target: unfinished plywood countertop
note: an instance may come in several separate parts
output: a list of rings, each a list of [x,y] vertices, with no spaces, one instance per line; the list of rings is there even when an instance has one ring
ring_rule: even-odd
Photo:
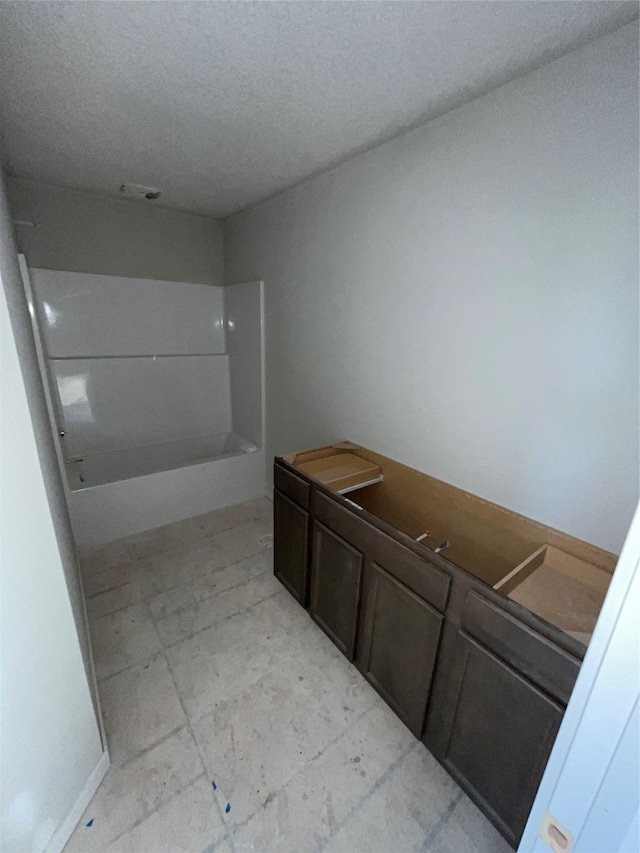
[[[610,573],[550,545],[544,545],[494,587],[549,622],[556,625],[585,644],[589,641],[606,595],[611,577]]]

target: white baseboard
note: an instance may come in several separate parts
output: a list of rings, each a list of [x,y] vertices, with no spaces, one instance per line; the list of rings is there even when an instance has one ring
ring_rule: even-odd
[[[101,756],[94,770],[91,774],[83,790],[69,813],[50,840],[45,849],[45,853],[61,853],[74,830],[83,813],[89,804],[110,766],[109,754],[106,750]]]

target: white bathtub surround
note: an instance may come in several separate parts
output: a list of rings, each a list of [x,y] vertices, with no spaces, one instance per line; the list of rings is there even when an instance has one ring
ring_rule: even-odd
[[[49,383],[52,417],[67,478],[67,494],[77,541],[83,545],[94,545],[264,494],[263,303],[261,282],[235,285],[225,297],[222,287],[30,269],[26,283],[42,348],[42,369]],[[231,319],[224,317],[227,302]]]
[[[43,329],[49,357],[53,358],[195,354],[202,355],[226,353],[223,317],[223,288],[210,285],[31,268],[31,281],[43,319]]]
[[[174,356],[151,358],[97,358],[49,360],[61,411],[61,427],[65,432],[63,444],[66,459],[190,438],[231,432],[232,418],[229,379],[229,359],[227,355],[214,356]]]
[[[264,372],[265,368],[264,337],[262,330],[264,311],[264,293],[260,281],[229,285],[224,288],[224,304],[227,351],[229,355],[231,402],[235,429],[258,446],[263,446],[263,427],[265,416]]]
[[[230,432],[232,428],[229,361],[225,348],[223,288],[206,285],[133,279],[35,269],[30,271],[36,309],[51,377],[57,424],[65,434],[62,443],[64,459]]]

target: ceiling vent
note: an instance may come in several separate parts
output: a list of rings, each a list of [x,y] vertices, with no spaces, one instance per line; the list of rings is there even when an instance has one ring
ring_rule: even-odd
[[[131,183],[123,183],[120,188],[120,192],[127,197],[142,198],[148,200],[155,200],[159,198],[161,194],[161,190],[152,187],[148,187]]]

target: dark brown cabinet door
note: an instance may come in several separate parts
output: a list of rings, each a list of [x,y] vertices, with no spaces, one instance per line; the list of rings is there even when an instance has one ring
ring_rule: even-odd
[[[444,617],[376,563],[368,565],[366,602],[364,607],[362,639],[359,646],[358,664],[363,674],[415,735],[421,738],[439,641]]]
[[[362,623],[363,628],[357,663],[363,674],[415,735],[421,738],[439,641],[444,617],[376,563],[372,563],[368,568],[366,600]]]
[[[314,521],[310,610],[311,616],[326,633],[349,660],[354,659],[364,557],[360,552],[323,524]]]
[[[478,643],[460,631],[457,636],[453,664],[456,690],[446,715],[448,722],[445,752],[441,760],[450,773],[483,809],[483,810],[516,848],[522,834],[563,715],[563,709],[544,693]]]
[[[296,599],[306,608],[308,596],[308,558],[309,514],[279,491],[274,489],[274,574]]]

